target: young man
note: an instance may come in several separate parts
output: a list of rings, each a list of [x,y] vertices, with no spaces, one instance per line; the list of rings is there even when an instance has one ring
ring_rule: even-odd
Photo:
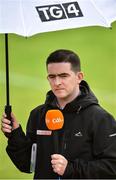
[[[66,179],[79,179],[90,178],[88,179],[116,178],[116,123],[113,117],[100,106],[97,99],[90,89],[87,83],[83,79],[83,74],[80,67],[80,60],[77,54],[69,50],[63,50],[62,49],[51,53],[47,59],[46,63],[48,75],[47,78],[52,89],[47,94],[46,100],[44,104],[37,107],[31,111],[27,125],[26,136],[18,123],[14,115],[12,113],[12,127],[9,125],[10,121],[3,115],[1,128],[4,133],[10,133],[10,136],[8,140],[7,152],[16,167],[22,171],[28,173],[30,172],[30,167],[32,144],[37,143],[37,149],[35,170],[34,179],[56,179],[60,177]],[[64,125],[62,129],[57,131],[58,135],[59,149],[59,153],[55,154],[53,142],[53,132],[50,133],[45,122],[45,118],[47,110],[58,109],[63,113],[64,119]]]

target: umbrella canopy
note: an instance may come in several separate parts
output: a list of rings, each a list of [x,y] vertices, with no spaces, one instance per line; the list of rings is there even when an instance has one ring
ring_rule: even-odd
[[[24,36],[31,36],[37,33],[60,30],[65,29],[75,28],[89,26],[99,26],[110,27],[112,22],[116,20],[116,0],[27,0],[29,1],[23,0],[0,0],[0,33],[15,33]]]
[[[31,36],[35,34],[40,33],[59,30],[76,28],[88,26],[96,26],[111,27],[111,23],[116,20],[116,0],[27,0],[0,0],[0,33],[5,33],[5,39],[6,61],[6,95],[7,99],[6,106],[7,111],[6,109],[9,118],[10,120],[11,105],[10,107],[9,96],[9,74],[8,53],[8,33],[13,33],[24,36]]]

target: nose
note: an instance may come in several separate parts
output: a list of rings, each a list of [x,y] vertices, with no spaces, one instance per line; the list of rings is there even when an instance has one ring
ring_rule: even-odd
[[[58,86],[59,85],[61,84],[61,78],[59,76],[56,76],[55,80],[54,78],[54,84]]]

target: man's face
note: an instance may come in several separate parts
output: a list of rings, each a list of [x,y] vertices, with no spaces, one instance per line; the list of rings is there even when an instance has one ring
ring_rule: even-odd
[[[67,63],[64,62],[60,63],[52,63],[48,64],[48,69],[47,67],[48,73],[48,80],[50,84],[52,90],[55,95],[59,100],[62,99],[71,99],[75,98],[79,89],[79,83],[80,83],[82,79],[80,77],[79,72],[75,73],[71,68],[71,64],[66,62]]]

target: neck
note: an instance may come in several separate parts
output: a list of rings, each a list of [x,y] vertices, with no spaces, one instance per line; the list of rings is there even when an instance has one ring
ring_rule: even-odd
[[[78,89],[80,88],[76,89],[75,93],[74,93],[71,95],[65,98],[59,98],[57,99],[58,107],[61,109],[63,109],[66,105],[67,104],[74,100],[76,97],[80,95],[80,90]]]

